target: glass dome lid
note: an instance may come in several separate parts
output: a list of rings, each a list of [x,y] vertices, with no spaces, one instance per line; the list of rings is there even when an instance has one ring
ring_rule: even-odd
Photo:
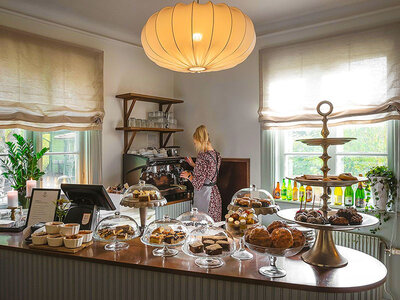
[[[182,222],[185,226],[190,227],[195,227],[209,225],[213,225],[214,223],[214,219],[213,221],[212,217],[205,213],[201,212],[199,212],[197,208],[193,207],[192,207],[191,211],[186,212],[180,215],[177,219],[177,220]]]
[[[243,207],[248,207],[257,208],[274,206],[275,203],[271,194],[267,190],[259,189],[254,185],[248,188],[244,188],[236,192],[233,196],[230,204],[233,205]]]
[[[147,225],[141,238],[141,241],[145,244],[154,247],[159,247],[162,249],[155,249],[152,253],[156,256],[174,256],[179,252],[175,249],[168,249],[171,247],[179,246],[183,245],[187,237],[188,231],[185,225],[181,222],[175,219],[171,219],[168,215],[164,215],[164,217],[160,219],[154,221]]]
[[[109,243],[105,247],[106,250],[120,250],[125,249],[130,246],[124,242],[134,239],[140,235],[140,230],[138,225],[134,219],[130,217],[125,215],[121,215],[120,212],[115,212],[115,215],[109,216],[101,220],[96,227],[94,234],[94,238],[99,241]]]
[[[236,245],[232,236],[229,232],[220,227],[208,225],[209,226],[201,226],[192,230],[189,234],[182,249],[185,254],[193,257],[197,257],[195,264],[203,268],[216,268],[222,266],[224,262],[221,258],[224,257],[229,256],[234,253],[236,249]]]
[[[130,186],[125,192],[121,201],[121,205],[126,206],[131,202],[133,203],[142,202],[144,203],[159,200],[165,200],[158,188],[150,184],[146,184],[144,180],[140,180],[138,184]]]

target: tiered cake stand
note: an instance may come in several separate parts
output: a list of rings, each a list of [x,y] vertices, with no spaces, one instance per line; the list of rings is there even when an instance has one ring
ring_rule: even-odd
[[[310,264],[322,267],[342,267],[348,264],[347,259],[340,254],[337,249],[333,240],[332,231],[336,230],[345,231],[357,228],[376,225],[379,221],[377,218],[366,214],[362,214],[363,220],[362,225],[335,226],[328,224],[315,224],[298,221],[294,219],[297,209],[288,209],[277,212],[278,216],[284,219],[309,228],[318,229],[317,237],[313,247],[302,255],[302,259],[306,262]],[[323,194],[321,197],[323,204],[320,210],[323,212],[325,219],[336,213],[328,207],[328,201],[330,197],[328,191],[329,187],[341,187],[353,185],[367,180],[366,178],[357,178],[357,180],[348,181],[340,180],[328,180],[328,174],[329,170],[328,161],[331,157],[328,154],[328,147],[335,145],[344,145],[355,138],[328,138],[329,132],[327,124],[327,117],[333,112],[333,106],[331,102],[327,101],[322,101],[317,106],[317,111],[322,117],[323,126],[321,132],[322,138],[306,139],[298,140],[310,146],[321,146],[323,150],[323,154],[319,157],[323,160],[323,165],[321,169],[323,176],[323,180],[308,180],[301,177],[289,178],[299,183],[305,185],[323,187]],[[328,105],[330,109],[326,112],[321,112],[321,105]]]
[[[163,206],[167,204],[167,201],[164,197],[163,199],[157,200],[153,200],[146,202],[141,202],[135,199],[124,200],[124,199],[121,200],[120,205],[123,206],[133,208],[137,208],[139,209],[140,219],[140,227],[142,234],[146,226],[147,216],[147,208],[151,208]]]

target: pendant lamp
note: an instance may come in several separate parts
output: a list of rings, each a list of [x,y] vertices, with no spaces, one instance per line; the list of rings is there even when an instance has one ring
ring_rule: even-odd
[[[194,2],[190,4],[179,3],[172,7],[166,7],[157,12],[150,17],[142,30],[141,37],[141,42],[147,56],[159,66],[175,71],[195,73],[217,71],[231,68],[243,62],[250,54],[254,48],[256,39],[253,23],[250,18],[237,8],[222,4],[214,4],[210,2],[203,4]]]

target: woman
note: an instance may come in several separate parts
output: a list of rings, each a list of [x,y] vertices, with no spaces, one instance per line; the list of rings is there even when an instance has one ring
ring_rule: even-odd
[[[193,141],[198,155],[195,164],[191,158],[187,157],[186,160],[194,169],[193,173],[186,171],[182,172],[180,176],[191,181],[194,187],[194,207],[198,208],[198,210],[209,214],[216,222],[221,220],[222,208],[222,203],[220,194],[217,185],[216,185],[218,173],[221,162],[221,158],[219,153],[213,149],[209,137],[208,132],[205,126],[201,125],[196,130],[193,135]]]

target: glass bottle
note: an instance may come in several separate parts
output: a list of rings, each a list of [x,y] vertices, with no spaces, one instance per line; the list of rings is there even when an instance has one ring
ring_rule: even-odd
[[[283,179],[282,182],[281,197],[282,200],[286,200],[287,198],[287,187],[286,189],[285,179]]]
[[[338,206],[343,204],[343,192],[342,187],[335,187],[334,192],[334,205],[338,205]]]
[[[297,182],[294,182],[293,191],[293,201],[298,201],[299,199],[299,192],[297,186]]]
[[[301,184],[299,190],[299,198],[301,202],[304,202],[305,200],[305,190],[304,185]]]
[[[344,205],[347,207],[352,207],[354,204],[354,192],[352,186],[347,186],[345,190],[344,201]]]
[[[355,206],[358,208],[363,208],[365,205],[365,192],[363,186],[361,182],[359,182],[358,185],[358,187],[355,194]]]
[[[288,181],[287,192],[287,200],[292,201],[293,197],[293,192],[290,178]]]
[[[280,184],[278,180],[275,190],[274,188],[273,197],[275,199],[280,199],[281,195],[281,193]]]
[[[311,186],[307,186],[306,189],[306,202],[311,202],[312,200],[312,188]]]

